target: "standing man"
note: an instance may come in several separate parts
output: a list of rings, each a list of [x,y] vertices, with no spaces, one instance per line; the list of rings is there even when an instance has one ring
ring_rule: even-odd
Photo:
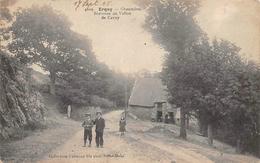
[[[94,123],[96,126],[96,147],[99,148],[99,147],[103,148],[103,133],[105,126],[105,121],[102,117],[102,113],[100,111],[95,114],[97,114],[97,118],[95,119]]]
[[[86,142],[88,138],[89,141],[89,147],[91,147],[92,135],[92,133],[93,121],[92,121],[90,116],[92,115],[89,114],[85,114],[86,119],[83,121],[82,126],[83,128],[84,126],[84,146],[82,147],[86,147]]]

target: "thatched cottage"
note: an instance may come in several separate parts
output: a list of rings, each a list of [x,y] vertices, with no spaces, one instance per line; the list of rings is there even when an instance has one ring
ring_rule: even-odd
[[[148,119],[154,121],[167,121],[170,123],[174,123],[176,119],[176,115],[177,109],[171,105],[167,102],[167,95],[166,88],[162,83],[161,79],[154,77],[144,77],[136,80],[128,103],[129,111],[136,115],[138,118],[143,119]]]

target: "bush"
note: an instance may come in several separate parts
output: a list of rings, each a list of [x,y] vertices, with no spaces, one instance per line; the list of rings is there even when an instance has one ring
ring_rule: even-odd
[[[98,96],[95,95],[91,97],[91,101],[90,104],[91,106],[95,106],[99,107],[98,106],[102,108],[110,108],[114,107],[114,103],[113,102],[108,100],[109,99],[102,98]]]

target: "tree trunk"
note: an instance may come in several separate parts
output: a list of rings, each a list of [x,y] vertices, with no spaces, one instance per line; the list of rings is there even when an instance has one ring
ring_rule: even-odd
[[[207,135],[207,124],[206,126],[203,122],[199,122],[199,131],[201,135],[206,137]]]
[[[203,124],[203,136],[205,136],[206,138],[207,134],[207,125],[205,124]]]
[[[208,143],[211,147],[213,144],[213,129],[212,124],[208,124],[208,131],[207,129],[208,133],[207,136],[208,134]]]
[[[206,136],[204,134],[204,127],[203,129],[204,126],[201,120],[202,119],[198,119],[197,123],[199,128],[199,131],[198,131],[200,135]]]
[[[184,139],[188,138],[187,137],[186,131],[185,118],[185,113],[182,107],[180,110],[180,137]]]
[[[55,85],[56,77],[56,73],[55,73],[51,71],[50,74],[50,93],[51,95],[55,95]]]
[[[189,129],[189,117],[187,113],[186,116],[186,128]]]

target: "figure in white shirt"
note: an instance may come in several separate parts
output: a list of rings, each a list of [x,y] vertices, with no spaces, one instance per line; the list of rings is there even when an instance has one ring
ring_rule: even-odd
[[[68,105],[67,112],[67,117],[70,118],[71,114],[71,105]]]

